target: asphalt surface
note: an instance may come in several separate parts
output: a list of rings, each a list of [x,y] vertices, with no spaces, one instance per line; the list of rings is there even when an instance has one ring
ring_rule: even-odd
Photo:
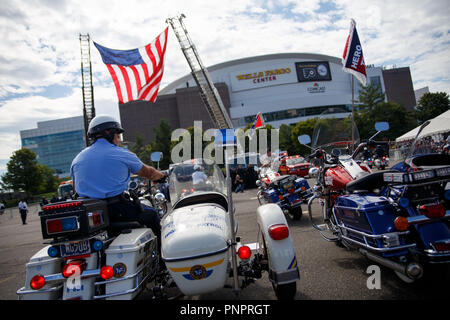
[[[356,251],[351,251],[324,240],[312,226],[306,213],[307,207],[303,206],[304,215],[300,221],[292,221],[287,217],[297,257],[301,278],[297,283],[297,292],[295,298],[299,300],[405,300],[442,299],[447,298],[450,281],[449,272],[444,277],[441,269],[432,269],[425,281],[411,284],[404,283],[390,269],[380,266],[380,287],[369,289],[368,284],[374,284],[371,268],[375,263],[365,258]],[[31,256],[43,247],[38,213],[39,205],[31,205],[26,225],[22,225],[18,208],[8,208],[0,218],[0,300],[17,300],[16,291],[24,285],[25,277],[25,265]],[[238,194],[233,194],[238,224],[238,233],[243,243],[257,242],[256,209],[258,205],[255,188]],[[236,295],[231,289],[225,288],[206,295],[178,298],[182,300],[272,300],[277,299],[265,272],[264,277],[241,291]],[[314,204],[313,209],[315,223],[320,224],[320,215],[319,204]],[[139,300],[150,299],[152,294],[144,292],[139,296]],[[172,289],[168,292],[175,295],[178,289]],[[228,284],[232,284],[231,277]],[[309,180],[311,186],[313,181]]]

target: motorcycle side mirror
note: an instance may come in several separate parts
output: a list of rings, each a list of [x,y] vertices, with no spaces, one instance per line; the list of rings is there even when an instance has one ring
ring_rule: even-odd
[[[389,130],[389,123],[387,122],[379,122],[375,123],[375,129],[378,131],[385,131]]]
[[[302,135],[298,136],[298,140],[300,144],[306,145],[310,143],[311,143],[311,139],[310,136],[305,134],[306,135]]]
[[[316,177],[318,175],[319,171],[317,168],[318,167],[313,167],[309,169],[308,174],[311,177]]]
[[[255,182],[257,187],[260,187],[261,185],[261,181],[260,180],[256,180],[256,182]]]
[[[337,148],[333,148],[331,152],[332,156],[337,157],[339,157],[341,154],[341,150]]]
[[[156,162],[160,162],[162,160],[163,156],[162,152],[153,152],[151,155],[151,161]]]

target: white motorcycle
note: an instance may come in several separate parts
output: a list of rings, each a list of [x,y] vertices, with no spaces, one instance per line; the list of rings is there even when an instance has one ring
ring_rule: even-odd
[[[32,257],[26,267],[26,285],[17,291],[19,299],[119,299],[124,300],[133,299],[145,289],[151,289],[154,298],[165,298],[165,289],[175,283],[181,293],[188,296],[208,293],[223,288],[231,274],[234,281],[232,287],[236,293],[262,276],[262,271],[267,271],[278,299],[293,299],[296,293],[296,281],[300,279],[297,261],[288,225],[281,209],[276,204],[268,204],[258,207],[256,212],[259,229],[257,243],[242,245],[236,234],[237,229],[231,191],[231,177],[225,179],[220,168],[216,165],[201,164],[208,178],[201,184],[194,186],[191,177],[179,173],[189,171],[195,160],[172,166],[169,182],[172,211],[166,214],[161,222],[161,257],[159,253],[157,239],[150,229],[130,223],[116,225],[109,222],[106,202],[92,199],[76,200],[44,206],[40,214],[43,237],[49,239],[46,246]],[[161,269],[161,258],[166,267]]]

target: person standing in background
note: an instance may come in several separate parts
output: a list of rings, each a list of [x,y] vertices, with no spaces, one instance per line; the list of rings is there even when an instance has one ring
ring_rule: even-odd
[[[25,225],[27,224],[26,221],[28,209],[26,201],[23,199],[22,198],[18,205],[21,216],[21,218],[24,226]]]

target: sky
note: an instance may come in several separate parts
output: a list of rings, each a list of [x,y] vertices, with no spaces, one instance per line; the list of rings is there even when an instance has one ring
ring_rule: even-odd
[[[184,13],[184,22],[205,67],[226,61],[260,55],[292,52],[324,54],[341,58],[349,30],[351,17],[355,20],[366,64],[388,67],[410,67],[415,90],[428,86],[431,92],[450,92],[450,2],[446,0],[358,0],[229,0],[225,1],[209,0],[121,0],[0,0],[0,114],[0,175],[4,173],[12,153],[21,148],[20,130],[37,128],[37,122],[82,115],[82,102],[79,33],[89,33],[92,40],[106,47],[125,50],[141,47],[149,43],[168,26],[165,19]],[[117,98],[113,83],[99,53],[91,42],[91,54],[96,114],[105,113],[120,119]],[[160,88],[189,73],[190,69],[171,28],[166,53],[164,74]]]

